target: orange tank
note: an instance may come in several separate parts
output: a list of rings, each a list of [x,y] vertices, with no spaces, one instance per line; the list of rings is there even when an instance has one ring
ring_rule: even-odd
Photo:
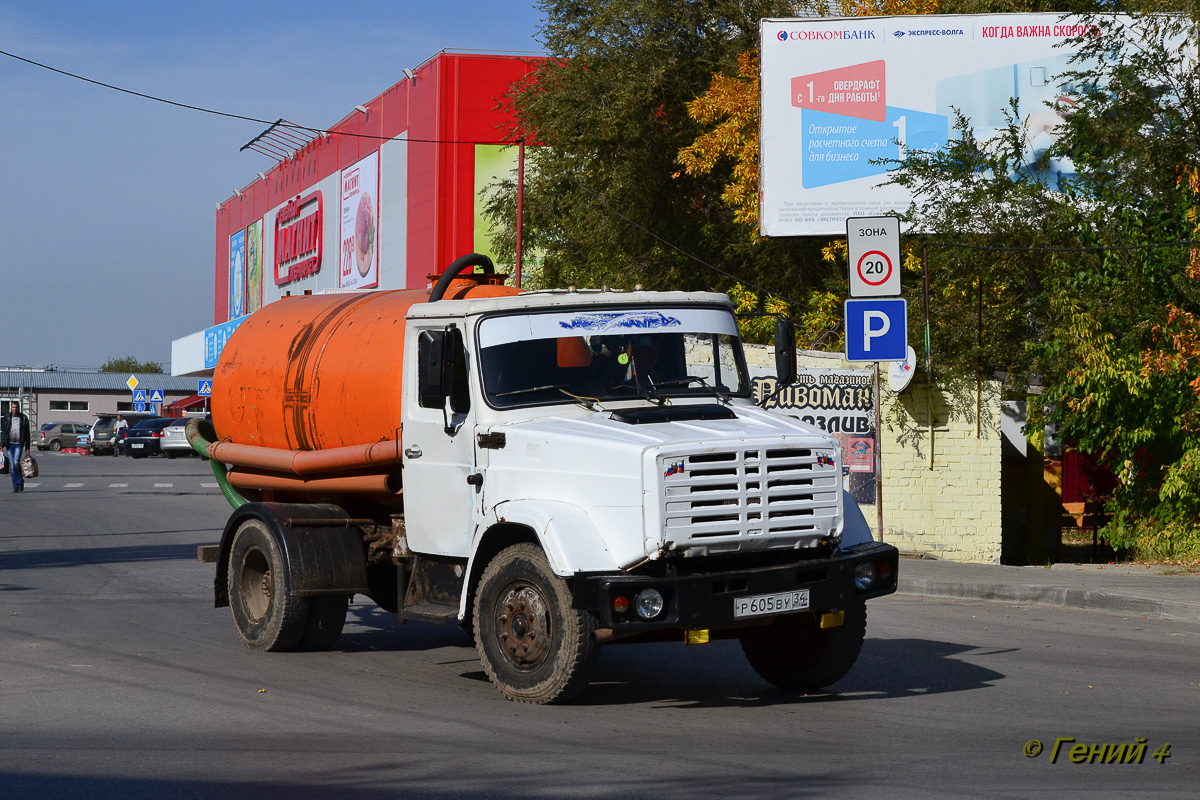
[[[400,438],[405,316],[412,305],[430,300],[431,289],[346,294],[294,296],[271,303],[244,320],[224,346],[214,374],[211,404],[214,429],[221,440],[270,448],[305,451],[360,445]],[[520,290],[500,285],[479,285],[480,276],[462,276],[451,281],[445,291],[445,299],[514,295]]]

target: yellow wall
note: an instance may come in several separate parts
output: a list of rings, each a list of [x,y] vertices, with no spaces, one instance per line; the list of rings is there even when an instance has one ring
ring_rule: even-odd
[[[953,420],[944,397],[928,388],[914,382],[898,396],[888,390],[886,372],[881,375],[882,403],[881,453],[883,472],[884,540],[897,546],[902,552],[928,554],[942,559],[980,563],[1000,563],[1001,553],[1001,482],[1000,386],[994,382],[981,385],[979,394],[971,390],[962,405],[971,411]],[[859,364],[849,364],[838,354],[799,351],[800,368],[842,369],[861,368]],[[773,366],[773,351],[764,346],[747,345],[747,358],[752,366]],[[900,429],[887,427],[898,410],[908,429],[920,432],[914,442],[899,443]],[[877,516],[874,504],[859,506],[877,539]]]

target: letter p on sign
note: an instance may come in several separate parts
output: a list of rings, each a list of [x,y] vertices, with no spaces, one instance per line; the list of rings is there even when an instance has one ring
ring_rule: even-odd
[[[903,298],[870,298],[866,299],[849,299],[845,301],[846,357],[848,361],[903,361],[907,355],[907,303]]]
[[[891,327],[890,318],[884,313],[877,310],[865,310],[864,315],[863,352],[871,353],[871,343],[874,338],[882,337],[887,334]]]

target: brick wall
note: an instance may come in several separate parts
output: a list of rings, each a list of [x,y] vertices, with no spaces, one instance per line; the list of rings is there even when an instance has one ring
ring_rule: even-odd
[[[981,563],[999,563],[1001,558],[1001,395],[998,383],[983,383],[978,393],[971,391],[955,405],[969,410],[954,417],[942,393],[914,382],[899,396],[890,393],[884,373],[882,395],[881,459],[883,463],[884,539],[900,548],[902,552],[928,554],[942,559]],[[845,369],[862,367],[848,363],[838,354],[799,351],[800,368]],[[747,345],[747,357],[751,367],[773,367],[773,351],[764,346]],[[876,508],[873,504],[859,506],[878,539]]]

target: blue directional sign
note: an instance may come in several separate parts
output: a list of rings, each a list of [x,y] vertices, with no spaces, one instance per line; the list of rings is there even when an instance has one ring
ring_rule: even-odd
[[[202,379],[198,381],[198,385],[197,396],[212,396],[212,383],[211,379]]]
[[[867,299],[846,299],[845,305],[846,357],[848,361],[903,361],[907,354],[907,302],[901,298],[871,298]]]
[[[164,400],[164,396],[162,390],[155,389],[151,391],[148,398],[149,402],[156,403],[162,403]]]
[[[132,397],[134,403],[145,403],[147,400],[147,398],[145,390],[135,390],[133,393],[133,399]],[[136,410],[143,411],[146,409],[142,408],[143,409],[134,409]]]
[[[146,403],[143,401],[136,401],[133,403],[134,407],[134,411],[139,412],[146,412]]]

